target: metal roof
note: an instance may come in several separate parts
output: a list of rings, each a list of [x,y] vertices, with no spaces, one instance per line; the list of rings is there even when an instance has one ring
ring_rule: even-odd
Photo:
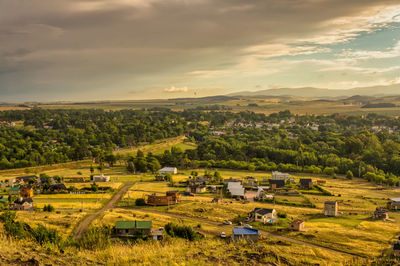
[[[152,221],[117,221],[115,227],[117,229],[151,229],[152,227]]]
[[[400,202],[400,198],[391,198],[390,200],[392,201],[399,202]]]
[[[257,229],[248,228],[244,227],[233,227],[233,234],[236,235],[258,235],[259,233]]]
[[[134,229],[136,228],[135,223],[135,221],[117,221],[116,224],[115,228],[118,229]]]

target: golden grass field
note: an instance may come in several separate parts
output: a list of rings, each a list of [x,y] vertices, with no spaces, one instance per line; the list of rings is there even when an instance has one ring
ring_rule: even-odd
[[[116,207],[103,212],[93,225],[107,224],[112,225],[118,220],[153,220],[153,227],[160,227],[171,221],[193,226],[207,238],[193,244],[180,239],[169,239],[161,243],[151,242],[128,245],[117,242],[105,250],[91,251],[68,248],[64,254],[51,254],[44,248],[34,247],[32,243],[6,239],[0,232],[0,245],[7,248],[0,249],[0,258],[13,264],[15,258],[28,259],[28,254],[34,254],[46,262],[57,264],[94,264],[106,261],[110,263],[120,265],[137,263],[162,265],[169,264],[263,264],[270,262],[285,264],[288,260],[295,265],[307,263],[318,263],[322,265],[351,265],[364,264],[363,259],[352,260],[352,256],[315,247],[308,247],[275,239],[271,236],[254,245],[225,243],[217,238],[223,229],[229,236],[232,229],[219,226],[223,220],[232,220],[239,216],[243,217],[255,207],[274,208],[280,213],[284,213],[288,216],[275,226],[271,226],[254,223],[254,226],[265,231],[310,243],[315,243],[326,247],[370,257],[375,257],[388,250],[399,232],[400,213],[390,212],[391,221],[376,221],[371,219],[372,213],[377,206],[384,206],[389,197],[400,197],[399,188],[387,188],[378,191],[378,186],[360,179],[348,180],[340,177],[336,179],[327,177],[303,174],[294,174],[296,181],[303,177],[327,180],[323,187],[335,196],[304,195],[315,204],[316,208],[295,207],[270,203],[249,202],[245,204],[227,199],[218,205],[210,202],[215,195],[208,193],[194,197],[184,196],[180,204],[167,207],[134,207],[134,200],[152,192],[162,193],[174,189],[165,182],[155,182],[153,174],[127,174],[124,165],[117,165],[112,168],[105,168],[103,174],[111,176],[111,182],[97,184],[110,187],[114,190],[106,193],[35,195],[34,200],[37,212],[17,212],[17,218],[31,225],[40,223],[58,230],[64,238],[71,234],[76,225],[87,215],[102,207],[125,182],[135,182]],[[57,165],[0,171],[0,180],[9,179],[20,175],[45,173],[52,176],[57,175],[64,177],[89,177],[91,161],[87,160]],[[219,170],[223,178],[241,178],[252,176],[260,180],[271,177],[269,172]],[[343,214],[338,217],[324,217],[322,213],[323,203],[327,200],[335,200],[339,202],[339,210]],[[307,232],[276,231],[280,228],[284,228],[292,219],[302,219],[306,221]],[[162,142],[142,148],[147,152],[169,148],[167,143]],[[175,182],[186,180],[192,170],[180,170],[178,175],[172,176]],[[277,196],[280,201],[301,202],[304,198]],[[56,208],[56,212],[49,213],[40,211],[43,206],[50,203]],[[79,188],[91,186],[91,182],[84,183],[66,183],[66,187],[73,186]],[[171,140],[170,145],[183,144],[183,138]],[[204,174],[204,169],[195,169],[200,175]],[[136,152],[132,150],[122,152]],[[196,227],[201,223],[201,228]],[[95,174],[99,173],[96,168]]]

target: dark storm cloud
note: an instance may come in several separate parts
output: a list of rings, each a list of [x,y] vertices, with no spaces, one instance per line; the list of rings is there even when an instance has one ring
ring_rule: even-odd
[[[150,86],[152,81],[157,85],[173,76],[199,69],[210,69],[223,65],[234,64],[245,48],[273,43],[290,43],[309,38],[313,39],[335,30],[329,22],[338,18],[359,15],[375,7],[396,4],[397,1],[347,0],[270,0],[250,1],[228,0],[213,1],[201,0],[182,1],[176,0],[150,1],[129,0],[80,1],[76,0],[62,1],[47,0],[13,1],[0,0],[0,70],[1,74],[0,91],[4,96],[17,99],[22,95],[38,95],[45,100],[48,95],[69,99],[77,99],[102,95],[106,97],[110,96],[110,91],[117,95],[137,89]],[[338,33],[334,41],[342,41],[352,35],[345,30]]]

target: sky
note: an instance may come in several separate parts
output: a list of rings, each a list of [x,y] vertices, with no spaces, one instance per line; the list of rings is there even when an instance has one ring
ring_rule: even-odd
[[[400,1],[394,0],[168,0],[0,0],[0,102],[35,101],[129,100],[157,98],[198,97],[284,87],[312,87],[338,89],[400,83]]]

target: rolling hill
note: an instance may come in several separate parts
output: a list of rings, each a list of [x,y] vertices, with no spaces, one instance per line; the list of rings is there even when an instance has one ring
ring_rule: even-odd
[[[344,90],[335,89],[317,88],[312,87],[290,88],[283,88],[271,89],[256,91],[245,91],[229,94],[229,96],[283,96],[306,97],[315,97],[319,98],[328,97],[349,97],[357,95],[366,96],[381,96],[396,95],[400,95],[400,84],[392,84],[394,85],[383,86],[361,87]]]

